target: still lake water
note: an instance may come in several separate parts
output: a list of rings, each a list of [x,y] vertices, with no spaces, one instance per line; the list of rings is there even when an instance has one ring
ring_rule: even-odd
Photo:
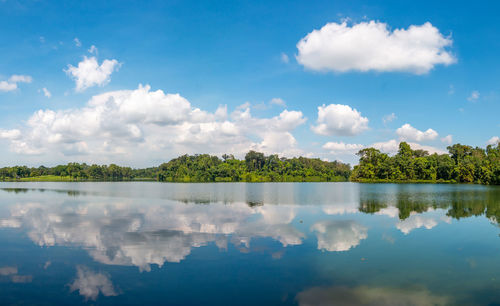
[[[225,305],[500,305],[500,187],[471,185],[420,185],[333,183],[267,183],[170,184],[147,182],[93,183],[45,183],[0,183],[0,304],[118,304]]]

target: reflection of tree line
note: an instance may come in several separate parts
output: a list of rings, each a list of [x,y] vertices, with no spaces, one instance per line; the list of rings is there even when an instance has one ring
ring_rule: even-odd
[[[414,195],[407,193],[397,193],[395,199],[391,205],[397,208],[399,212],[398,216],[400,220],[404,220],[408,218],[412,212],[421,213],[428,211],[430,208],[435,209],[448,209],[447,216],[457,219],[484,215],[488,218],[500,223],[500,194],[499,192],[455,191],[440,197],[425,199],[415,199]],[[385,208],[389,207],[387,199],[381,198],[373,198],[373,195],[368,194],[366,199],[361,198],[358,209],[361,212],[368,214],[374,214]],[[73,190],[42,189],[30,188],[0,188],[0,190],[12,193],[26,193],[29,191],[37,191],[41,192],[50,191],[71,196],[88,195],[88,192]],[[202,204],[207,205],[213,203],[213,200],[204,199],[185,199],[177,201],[187,204]],[[262,201],[245,201],[249,207],[263,206],[265,203]],[[230,202],[222,201],[226,204],[230,204]]]
[[[92,193],[82,191],[74,190],[63,190],[53,189],[33,188],[0,188],[0,190],[11,193],[19,194],[22,193],[26,193],[30,191],[35,191],[42,192],[49,191],[57,193],[66,194],[70,196],[88,195]]]
[[[421,213],[428,211],[430,209],[448,209],[447,216],[457,219],[484,215],[488,218],[500,223],[500,193],[496,192],[485,193],[483,192],[471,192],[457,191],[455,192],[450,192],[447,196],[442,199],[416,199],[409,194],[397,194],[393,204],[399,211],[399,219],[404,220],[408,218],[412,212]],[[369,199],[360,199],[359,211],[368,214],[374,214],[389,206],[386,200],[373,198]]]

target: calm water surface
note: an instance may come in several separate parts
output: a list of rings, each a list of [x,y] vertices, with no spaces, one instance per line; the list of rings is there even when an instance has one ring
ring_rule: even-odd
[[[474,185],[417,185],[330,183],[212,184],[130,183],[0,183],[0,304],[119,304],[229,305],[500,305],[500,188]]]

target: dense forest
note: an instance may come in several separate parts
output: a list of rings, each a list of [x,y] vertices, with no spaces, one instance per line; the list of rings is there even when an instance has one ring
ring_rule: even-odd
[[[220,158],[206,154],[196,155],[183,155],[157,167],[142,169],[133,169],[129,167],[121,167],[113,164],[106,166],[71,163],[50,168],[42,166],[37,168],[31,168],[24,166],[20,166],[0,168],[0,180],[8,181],[15,180],[27,181],[32,180],[102,181],[155,180],[169,182],[302,182],[325,181],[347,181],[351,172],[350,165],[335,161],[331,162],[310,158],[301,157],[295,158],[281,158],[276,155],[266,156],[261,152],[250,151],[245,156],[245,160],[238,160],[232,155],[224,155]]]
[[[243,160],[236,159],[233,155],[224,154],[222,158],[206,154],[180,156],[156,167],[141,169],[112,165],[92,165],[73,163],[51,167],[30,168],[25,166],[20,166],[0,168],[0,180],[7,181],[51,180],[76,181],[111,181],[154,180],[166,182],[319,182],[338,181],[377,182],[440,182],[457,183],[500,184],[500,145],[488,145],[486,149],[457,144],[448,147],[449,154],[431,154],[423,150],[414,150],[405,142],[400,142],[397,154],[390,156],[374,148],[366,148],[358,151],[359,163],[352,171],[350,165],[335,161],[331,162],[318,159],[301,157],[293,158],[286,158],[253,151],[248,152]]]
[[[360,157],[359,164],[353,168],[351,181],[389,181],[393,182],[418,181],[487,184],[500,184],[500,144],[495,145],[488,145],[486,149],[457,144],[447,147],[449,154],[430,154],[426,151],[420,150],[414,150],[405,142],[400,142],[397,154],[390,156],[373,148],[362,149],[356,154]]]
[[[86,180],[99,181],[112,181],[135,180],[155,180],[158,172],[158,167],[142,169],[133,169],[129,167],[122,167],[114,164],[106,165],[91,165],[75,163],[69,163],[66,165],[60,165],[53,167],[49,167],[41,166],[37,168],[30,168],[26,166],[17,166],[0,168],[0,180],[6,181],[15,180],[30,180],[30,178],[46,178],[50,180],[57,178],[61,178],[61,180],[75,180],[82,181]]]

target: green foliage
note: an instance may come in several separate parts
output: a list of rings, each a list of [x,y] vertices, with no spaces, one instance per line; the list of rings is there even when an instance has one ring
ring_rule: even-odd
[[[136,180],[140,179],[151,180],[155,178],[157,174],[157,168],[137,169],[133,169],[129,167],[122,167],[112,164],[108,166],[104,165],[91,165],[75,163],[70,163],[66,165],[60,165],[50,168],[43,166],[36,168],[29,168],[25,166],[17,166],[0,168],[0,180],[7,181],[13,181],[17,180],[24,181],[113,181]]]
[[[37,168],[29,168],[25,166],[20,166],[0,168],[0,180],[7,181],[119,181],[142,180],[156,180],[166,182],[302,182],[347,181],[351,172],[350,165],[335,161],[331,162],[302,157],[294,158],[280,158],[276,155],[266,156],[261,152],[250,151],[246,155],[244,160],[238,160],[232,155],[223,154],[222,159],[207,154],[193,155],[184,155],[173,159],[155,168],[135,169],[128,167],[121,167],[115,164],[105,165],[91,165],[75,163],[70,163],[66,165],[60,165],[50,168],[42,166]]]
[[[301,157],[288,159],[289,158],[280,158],[276,155],[271,155],[267,156],[259,152],[251,151],[246,154],[244,161],[236,159],[231,155],[224,155],[222,160],[215,156],[211,156],[206,154],[200,155],[185,155],[172,160],[159,166],[158,181],[175,182],[304,182],[327,181],[346,181],[350,175],[350,166],[336,161],[332,162],[323,161],[319,159],[314,159]]]
[[[360,157],[359,165],[355,166],[351,176],[351,180],[364,182],[369,181],[392,181],[411,182],[415,181],[432,182],[449,182],[491,184],[500,184],[500,144],[490,145],[485,149],[458,144],[448,147],[449,154],[435,154],[429,155],[427,151],[421,150],[414,150],[405,142],[401,142],[397,154],[392,157],[373,148],[368,148],[361,150],[356,154]]]

